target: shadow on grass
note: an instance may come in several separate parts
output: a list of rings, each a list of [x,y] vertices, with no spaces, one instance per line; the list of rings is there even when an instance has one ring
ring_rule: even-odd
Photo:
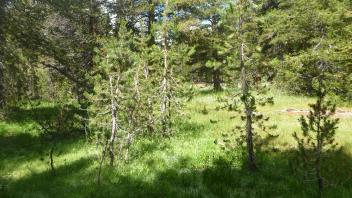
[[[9,168],[13,169],[33,160],[47,160],[49,151],[52,146],[52,142],[45,141],[39,136],[35,136],[29,133],[17,133],[19,134],[0,135],[0,173],[6,174],[6,169]],[[77,145],[78,137],[71,137],[69,138],[63,138],[57,141],[54,152],[54,156],[69,152],[71,149]]]
[[[13,197],[71,197],[76,193],[80,192],[80,187],[85,186],[89,186],[90,181],[86,178],[91,178],[90,171],[83,171],[91,165],[92,161],[88,158],[84,158],[71,163],[72,164],[67,165],[56,168],[54,175],[50,170],[37,174],[32,174],[31,176],[22,178],[21,180],[13,181],[7,181],[8,183],[5,189],[0,192],[0,197],[8,198]],[[71,178],[75,178],[74,182]],[[70,195],[72,196],[65,196]]]
[[[6,111],[5,117],[6,121],[11,123],[12,122],[22,123],[40,121],[54,119],[59,112],[59,108],[55,106],[46,106],[42,107],[39,107],[28,109],[23,108],[19,107],[13,107]]]
[[[315,182],[303,178],[300,174],[295,172],[289,164],[294,155],[294,151],[285,151],[259,157],[259,164],[261,169],[257,172],[251,173],[245,167],[237,167],[233,165],[233,161],[219,157],[215,158],[212,163],[206,165],[202,168],[196,168],[192,166],[191,159],[187,158],[181,158],[171,167],[158,168],[151,164],[146,166],[153,172],[153,176],[146,179],[147,173],[139,173],[119,167],[114,168],[104,167],[102,185],[96,186],[96,170],[92,168],[90,159],[82,159],[57,169],[56,176],[51,176],[50,172],[46,172],[12,182],[9,187],[2,193],[7,197],[129,197],[316,197]],[[331,185],[326,188],[324,197],[350,197],[352,190],[352,181],[350,181],[352,162],[351,157],[342,151],[329,154],[325,159],[324,176],[331,183],[339,184],[335,186]]]
[[[60,113],[63,114],[62,111],[64,109],[66,114],[78,115],[78,111],[73,105],[55,106],[39,106],[29,109],[18,107],[14,107],[10,108],[6,111],[4,124],[1,125],[0,130],[0,172],[4,166],[10,167],[10,165],[14,167],[28,161],[35,159],[45,158],[47,157],[47,153],[53,145],[52,140],[50,135],[44,133],[38,123],[41,122],[46,121],[55,123]],[[70,129],[68,133],[61,133],[61,131],[57,131],[57,138],[55,135],[56,143],[56,153],[60,153],[65,152],[71,148],[76,144],[82,133],[81,130],[68,128],[74,125],[72,124],[65,128]],[[46,124],[47,126],[56,129],[52,125]],[[69,123],[73,123],[72,118]]]
[[[71,114],[80,115],[84,112],[76,108],[74,105],[62,105],[64,106],[56,105],[51,105],[49,106],[37,106],[29,109],[21,107],[10,107],[5,113],[5,121],[9,123],[22,123],[39,122],[57,119],[58,116],[63,109],[65,110],[67,114]]]

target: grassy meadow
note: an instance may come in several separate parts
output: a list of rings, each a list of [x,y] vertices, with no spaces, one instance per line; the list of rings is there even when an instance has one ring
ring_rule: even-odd
[[[0,198],[15,197],[33,198],[94,197],[316,197],[316,183],[304,177],[294,169],[296,145],[291,133],[301,130],[298,120],[300,115],[281,111],[289,108],[302,109],[308,109],[308,103],[314,102],[314,98],[299,96],[292,96],[276,91],[272,92],[276,103],[272,106],[260,107],[259,111],[271,117],[269,122],[278,126],[273,133],[280,136],[269,144],[265,150],[257,153],[259,171],[252,173],[248,172],[243,155],[240,149],[235,149],[228,154],[223,151],[219,145],[213,142],[222,137],[222,133],[230,131],[241,122],[237,113],[224,110],[218,110],[217,97],[224,93],[214,93],[205,88],[198,91],[196,96],[185,105],[181,118],[174,123],[174,135],[169,138],[141,138],[136,140],[132,146],[130,162],[120,162],[114,167],[103,166],[101,184],[97,185],[97,178],[101,149],[97,149],[93,143],[87,143],[84,137],[73,137],[59,141],[54,154],[56,171],[53,176],[50,171],[49,158],[50,144],[42,141],[35,129],[34,121],[25,117],[19,120],[0,121]],[[324,155],[324,169],[323,174],[328,185],[323,197],[352,197],[352,116],[339,116],[340,120],[339,128],[336,135],[336,140],[343,149]],[[345,107],[338,107],[347,110],[352,109]]]

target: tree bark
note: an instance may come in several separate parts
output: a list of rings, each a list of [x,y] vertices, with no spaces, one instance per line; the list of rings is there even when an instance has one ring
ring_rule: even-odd
[[[249,83],[247,79],[246,66],[245,68],[244,59],[244,43],[242,43],[240,49],[241,78],[242,88],[242,99],[245,106],[244,110],[246,114],[246,141],[247,147],[248,161],[249,169],[253,171],[257,169],[256,163],[255,160],[254,148],[253,137],[253,131],[252,122],[253,114],[252,109],[250,105],[249,90]]]
[[[218,68],[213,68],[212,71],[213,85],[213,89],[216,91],[220,91],[222,90],[221,83],[221,79],[220,74],[221,76],[220,69]],[[215,16],[212,16],[210,21],[211,23],[211,30],[213,34],[214,35],[215,35],[217,31],[217,27],[218,21]],[[215,49],[211,49],[211,57],[216,59],[217,55]],[[214,46],[216,45],[214,39],[212,42],[213,47]]]
[[[94,49],[96,45],[97,31],[97,23],[98,6],[96,0],[90,0],[90,9],[89,24],[89,28],[91,36],[91,49],[89,59],[88,69],[90,69],[94,68],[96,64],[94,59],[95,53],[94,54]]]
[[[148,45],[151,46],[154,44],[155,44],[155,38],[152,29],[152,27],[155,22],[155,5],[153,1],[154,0],[148,0],[148,4],[149,8],[148,13],[147,32],[147,33],[149,36]],[[154,131],[154,124],[153,109],[154,109],[151,96],[149,94],[147,97],[147,109],[148,113],[147,130],[149,134],[152,134]],[[144,65],[144,72],[145,78],[148,82],[149,76],[149,70],[148,65],[149,61],[147,60],[145,60]]]
[[[96,0],[90,0],[90,32],[93,38],[96,38],[97,32],[97,11],[98,7],[96,6],[98,6]]]
[[[130,147],[132,143],[133,139],[132,123],[132,121],[129,121],[129,127],[128,131],[129,129],[127,136],[126,150],[125,155],[125,161],[127,162],[129,159],[129,153]],[[129,118],[132,119],[134,118]]]
[[[216,91],[221,91],[223,90],[221,84],[221,78],[220,76],[221,74],[219,69],[213,69],[213,89]]]
[[[120,0],[115,0],[115,9],[116,13],[114,14],[116,14],[115,23],[114,33],[117,38],[119,33],[120,28],[121,12],[121,4]]]
[[[39,80],[38,75],[37,77],[35,69],[34,67],[30,67],[30,95],[31,99],[40,99],[39,88],[38,84]]]
[[[155,39],[152,31],[152,25],[154,24],[155,20],[155,3],[154,5],[153,0],[148,0],[148,8],[149,6],[148,15],[147,30],[147,34],[150,36],[148,44],[149,44],[149,46],[153,45],[155,43]]]
[[[52,140],[55,142],[53,142],[49,153],[50,165],[52,175],[56,174],[55,173],[54,158],[54,152],[56,145],[55,140]]]
[[[140,96],[140,87],[139,76],[140,66],[139,68],[138,66],[137,71],[134,77],[134,93],[135,91],[134,100],[134,104],[135,102],[136,106],[130,108],[128,112],[129,112],[128,121],[128,130],[126,148],[125,159],[126,163],[129,159],[129,154],[130,146],[132,145],[135,127],[136,121],[136,117],[135,113],[137,109],[141,103],[140,102],[141,97]]]
[[[253,136],[253,112],[251,103],[250,92],[250,83],[248,79],[247,78],[247,73],[245,63],[245,54],[244,50],[245,46],[245,44],[242,40],[239,51],[240,57],[241,78],[242,90],[242,101],[244,104],[244,111],[246,115],[246,128],[245,126],[246,134],[247,153],[248,157],[248,166],[251,171],[253,171],[257,170],[257,165],[256,165],[254,149]],[[239,30],[240,38],[243,39],[243,32],[242,28],[244,21],[243,17],[242,10],[240,10],[239,23]],[[240,3],[245,3],[242,1],[240,1]]]
[[[316,158],[315,167],[317,180],[318,188],[318,197],[322,197],[323,189],[324,188],[323,179],[321,175],[321,150],[322,146],[321,141],[318,140],[318,147],[316,153]]]
[[[148,114],[147,127],[148,134],[150,134],[151,135],[154,131],[154,120],[153,113],[154,109],[152,100],[151,96],[152,95],[148,93],[147,98],[147,110]],[[150,80],[149,79],[149,70],[147,62],[145,60],[144,65],[144,76],[146,81]]]
[[[110,166],[112,166],[114,165],[115,157],[114,148],[114,144],[117,132],[117,107],[116,103],[115,94],[113,83],[113,77],[111,76],[109,76],[110,89],[111,99],[111,128],[111,136],[109,142],[109,150],[110,162]]]
[[[165,4],[163,16],[163,28],[162,32],[163,42],[163,46],[164,66],[163,74],[162,87],[162,94],[161,115],[161,119],[162,129],[163,135],[169,135],[170,117],[170,108],[169,110],[170,95],[169,78],[170,78],[169,74],[170,74],[169,70],[168,55],[168,35],[167,22],[167,18],[168,0],[165,0]]]
[[[0,108],[4,107],[5,103],[5,97],[4,74],[4,54],[5,48],[4,50],[5,42],[5,31],[4,33],[5,25],[5,0],[0,0]]]
[[[324,188],[323,179],[321,173],[321,155],[323,144],[323,137],[324,139],[321,129],[321,124],[322,114],[321,116],[322,111],[321,109],[322,107],[323,95],[320,94],[322,93],[318,93],[318,95],[319,99],[318,99],[316,112],[318,112],[318,116],[316,124],[317,134],[316,138],[317,140],[316,155],[315,168],[317,181],[318,189],[318,197],[322,197],[323,189]],[[321,82],[319,82],[319,90],[321,90]]]

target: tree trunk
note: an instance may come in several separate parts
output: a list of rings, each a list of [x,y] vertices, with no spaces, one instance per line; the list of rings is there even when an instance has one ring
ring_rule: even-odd
[[[250,108],[247,104],[245,108],[246,110],[246,138],[247,146],[248,158],[249,166],[250,170],[256,170],[257,168],[255,160],[254,148],[253,139],[253,135],[252,118],[252,112]]]
[[[34,100],[40,99],[39,88],[38,84],[39,80],[38,75],[37,77],[35,69],[34,67],[30,67],[30,96],[31,98],[29,99],[36,99]]]
[[[221,84],[221,80],[220,76],[221,74],[219,69],[213,69],[213,89],[216,91],[221,91],[223,90]]]
[[[148,44],[151,46],[152,45],[155,43],[155,39],[152,31],[152,25],[154,24],[155,20],[155,6],[153,2],[153,0],[148,0],[148,4],[149,8],[148,13],[147,32],[148,35],[150,36]]]
[[[147,127],[148,134],[150,134],[151,135],[154,131],[154,120],[153,113],[154,109],[152,99],[150,94],[148,94],[147,97],[147,110],[148,114]],[[149,69],[147,64],[145,61],[144,66],[144,72],[145,80],[148,81],[149,79]]]
[[[248,163],[249,169],[254,172],[257,168],[257,167],[255,159],[254,147],[253,138],[253,112],[251,103],[250,92],[250,83],[248,79],[247,78],[247,73],[245,65],[245,54],[244,50],[245,44],[243,41],[240,46],[239,52],[240,56],[241,79],[242,89],[242,101],[244,104],[244,111],[246,115],[246,128],[245,126],[246,134],[246,141],[247,147]],[[240,37],[243,37],[243,32],[242,27],[244,22],[242,13],[240,13],[239,20],[239,31]],[[242,3],[244,2],[239,2]]]
[[[213,89],[216,91],[220,91],[222,90],[221,83],[221,79],[220,74],[221,76],[220,69],[218,68],[214,68],[212,69],[212,73]],[[212,16],[210,21],[211,23],[211,30],[214,35],[215,35],[217,31],[217,27],[218,21],[215,16]],[[215,49],[211,49],[211,53],[210,55],[211,57],[216,59],[217,58],[217,54]],[[215,42],[216,41],[212,40],[212,45],[215,46]]]
[[[127,135],[127,141],[126,148],[125,159],[126,163],[129,159],[129,153],[130,147],[132,143],[133,139],[133,133],[131,129],[129,129],[129,131]],[[131,124],[130,127],[132,127]]]
[[[90,0],[90,9],[89,24],[89,28],[91,36],[91,48],[89,54],[89,60],[88,69],[90,69],[94,68],[96,64],[94,59],[95,53],[94,54],[94,49],[96,45],[97,29],[97,20],[98,6],[96,0]]]
[[[4,33],[5,25],[5,0],[0,0],[0,108],[4,107],[5,103],[5,95],[4,90],[5,92],[4,79],[4,66],[5,68],[4,61],[4,54],[5,48],[4,50],[5,42],[5,37]]]
[[[119,33],[120,27],[121,14],[121,10],[120,1],[119,0],[115,0],[115,8],[116,12],[115,15],[116,13],[115,24],[114,33],[117,38]]]
[[[96,0],[90,0],[90,32],[94,40],[96,38],[97,32],[97,4]]]
[[[244,62],[244,43],[242,43],[240,49],[241,78],[242,88],[242,99],[245,106],[244,110],[246,114],[246,137],[247,149],[249,168],[251,171],[256,170],[257,168],[255,160],[254,148],[253,137],[253,129],[252,125],[253,119],[252,121],[253,116],[252,107],[251,109],[249,94],[249,83],[247,79],[247,77],[246,70]]]
[[[316,158],[315,167],[317,180],[318,190],[318,197],[322,197],[323,189],[324,188],[323,179],[321,175],[321,146],[322,146],[320,141],[318,141],[318,147],[316,153]]]
[[[169,131],[170,113],[169,104],[170,100],[169,95],[170,97],[169,91],[170,93],[169,80],[169,74],[168,53],[168,35],[167,22],[167,18],[168,0],[165,0],[165,4],[163,16],[163,30],[162,34],[163,38],[163,47],[164,63],[164,67],[162,85],[162,94],[161,115],[161,119],[162,129],[163,135],[169,135]]]
[[[129,159],[129,154],[130,146],[132,145],[135,127],[136,122],[135,118],[138,117],[134,114],[141,103],[140,102],[141,97],[140,96],[140,87],[139,76],[140,66],[139,68],[138,66],[137,71],[134,77],[134,90],[135,94],[134,99],[135,106],[129,109],[128,124],[128,129],[127,140],[125,158],[126,163]]]
[[[114,148],[114,144],[117,132],[117,108],[114,89],[113,82],[113,77],[111,76],[109,76],[110,89],[111,99],[111,110],[112,122],[111,126],[112,126],[111,132],[111,136],[109,142],[109,150],[110,162],[110,166],[112,166],[114,165],[115,157]]]
[[[318,95],[319,99],[318,99],[316,112],[318,112],[318,117],[316,125],[317,131],[317,138],[316,136],[317,141],[316,154],[315,168],[317,181],[318,189],[318,196],[321,197],[322,197],[323,190],[324,186],[323,183],[323,179],[321,175],[321,156],[323,141],[323,135],[321,129],[321,117],[322,110],[321,108],[323,100],[324,95],[323,97],[320,92]],[[321,85],[320,83],[322,82],[319,82],[319,90],[321,90]]]
[[[52,175],[56,174],[55,173],[54,159],[54,155],[53,157],[56,144],[54,139],[54,143],[53,141],[52,146],[49,153],[50,166]]]

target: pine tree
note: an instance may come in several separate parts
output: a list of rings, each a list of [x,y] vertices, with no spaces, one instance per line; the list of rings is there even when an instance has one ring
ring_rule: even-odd
[[[131,99],[128,93],[128,80],[127,75],[134,67],[133,51],[131,51],[133,41],[130,31],[129,33],[124,25],[119,32],[119,39],[117,40],[113,37],[109,39],[105,39],[101,41],[103,47],[99,51],[99,56],[96,58],[100,66],[98,71],[96,71],[97,75],[93,76],[92,79],[95,85],[93,94],[89,95],[92,105],[90,108],[91,116],[91,124],[92,130],[96,132],[96,141],[104,145],[105,139],[108,143],[107,146],[110,159],[110,165],[113,166],[116,158],[116,149],[115,144],[118,137],[120,147],[126,146],[124,141],[129,130],[125,122],[129,110],[126,105]],[[120,155],[122,151],[120,148]]]
[[[195,54],[195,56],[200,56],[198,61],[206,67],[206,68],[211,70],[213,88],[215,91],[219,91],[223,90],[221,83],[224,79],[223,79],[225,71],[224,71],[226,63],[225,62],[225,56],[221,52],[221,45],[223,40],[224,34],[223,35],[224,30],[221,24],[221,20],[223,10],[226,5],[227,1],[210,1],[206,0],[202,1],[194,6],[195,8],[193,12],[198,21],[199,31],[198,29],[196,37],[202,37],[197,45],[198,45],[198,50]]]
[[[178,6],[183,5],[184,1],[179,1],[175,0],[173,1],[165,0],[163,6],[162,20],[159,25],[160,41],[161,39],[160,45],[162,49],[163,59],[162,67],[163,65],[161,84],[160,118],[162,135],[170,136],[171,132],[173,115],[178,105],[176,101],[177,100],[177,96],[180,92],[182,88],[180,85],[183,74],[188,71],[186,67],[192,54],[194,53],[193,48],[182,43],[178,37],[181,29],[183,26],[182,14],[177,14],[182,11],[177,10]]]
[[[330,85],[335,87],[334,92],[328,93],[337,95],[344,100],[349,100],[350,83],[345,83],[351,81],[351,73],[348,68],[350,68],[345,60],[347,55],[350,51],[350,38],[352,33],[351,28],[351,5],[346,1],[339,1],[333,0],[323,1],[315,0],[309,1],[299,0],[297,1],[280,1],[267,9],[263,14],[261,18],[261,24],[262,31],[260,38],[262,45],[262,53],[265,53],[269,59],[268,63],[277,69],[277,81],[284,85],[286,90],[293,92],[300,93],[304,92],[309,95],[313,95],[314,93],[312,81],[317,75],[312,68],[315,63],[312,53],[312,49],[319,43],[324,46],[323,50],[330,50],[329,56],[324,58],[334,63],[334,67],[339,69],[334,80],[333,78]],[[343,83],[340,79],[345,79]]]
[[[270,119],[257,111],[257,106],[262,106],[273,103],[273,98],[269,97],[263,96],[268,87],[263,81],[267,73],[263,72],[266,66],[261,63],[261,56],[257,49],[259,44],[256,35],[258,28],[258,22],[257,20],[259,11],[256,8],[260,6],[250,1],[243,0],[237,1],[230,5],[225,17],[225,25],[228,39],[223,44],[223,53],[228,55],[227,59],[229,67],[236,68],[239,72],[239,79],[240,91],[230,94],[230,102],[226,102],[230,110],[235,110],[242,113],[241,118],[244,122],[244,126],[236,126],[233,134],[224,134],[223,147],[232,149],[234,144],[245,147],[246,151],[248,166],[252,172],[258,169],[255,157],[255,148],[260,146],[260,142],[264,139],[272,139],[276,137],[270,133],[277,126],[268,126],[264,123]],[[254,130],[254,125],[257,125],[261,132],[265,132],[268,136],[263,138],[258,132]],[[232,141],[238,132],[235,143]],[[231,66],[238,63],[238,67]],[[244,110],[238,110],[241,106]],[[239,100],[235,99],[239,96]]]
[[[318,190],[318,196],[322,197],[323,192],[324,188],[324,180],[322,174],[323,155],[326,150],[335,148],[336,144],[334,141],[336,131],[339,119],[334,119],[330,117],[334,114],[337,106],[328,101],[325,100],[329,90],[326,86],[325,80],[326,82],[328,80],[325,74],[327,66],[325,62],[318,62],[316,66],[318,71],[320,71],[320,75],[315,79],[315,90],[317,98],[316,103],[310,105],[311,109],[309,113],[306,117],[302,116],[299,120],[301,124],[302,134],[294,133],[293,135],[297,142],[300,153],[302,159],[310,159],[309,153],[312,152],[314,162],[315,178],[317,182]],[[308,163],[305,160],[304,163]]]

